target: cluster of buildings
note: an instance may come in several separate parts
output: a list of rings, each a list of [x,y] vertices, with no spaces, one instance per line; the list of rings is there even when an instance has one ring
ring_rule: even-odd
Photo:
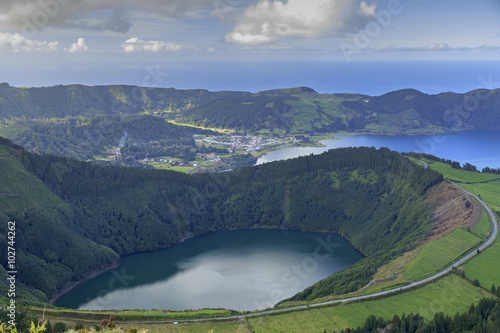
[[[217,145],[226,147],[231,152],[241,151],[252,152],[261,150],[273,145],[285,145],[291,141],[295,142],[297,141],[294,137],[286,138],[283,137],[279,138],[265,138],[257,136],[247,135],[226,135],[224,136],[208,136],[204,137],[200,136],[195,136],[196,142],[212,145]]]

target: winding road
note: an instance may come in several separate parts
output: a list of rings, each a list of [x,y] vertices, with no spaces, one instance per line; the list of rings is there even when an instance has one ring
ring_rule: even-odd
[[[482,251],[493,243],[498,233],[498,222],[496,216],[492,211],[480,198],[464,189],[461,189],[465,192],[478,200],[486,209],[491,219],[493,225],[493,229],[488,239],[483,244],[461,259],[443,270],[431,276],[424,279],[399,288],[389,290],[371,294],[330,301],[305,305],[292,307],[284,309],[271,310],[263,311],[242,315],[229,316],[225,317],[200,319],[184,320],[178,320],[184,323],[188,322],[219,321],[241,319],[256,316],[271,314],[283,313],[291,311],[304,309],[354,301],[369,299],[391,294],[419,286],[437,279],[447,274],[454,268],[459,266],[473,257],[478,254],[478,250]],[[135,322],[135,324],[168,323],[172,323],[172,321],[167,321],[163,322]]]

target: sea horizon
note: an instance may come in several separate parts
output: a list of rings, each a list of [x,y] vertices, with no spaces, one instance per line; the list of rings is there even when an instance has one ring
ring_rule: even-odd
[[[172,88],[184,90],[189,89],[204,89],[210,91],[245,91],[255,93],[267,90],[301,87],[308,87],[320,93],[330,94],[351,93],[378,96],[393,91],[404,89],[415,89],[427,94],[437,94],[445,92],[463,93],[480,88],[493,89],[500,88],[500,61],[492,60],[470,61],[359,61],[348,63],[344,61],[282,61],[186,62],[180,65],[158,64],[141,64],[125,70],[112,71],[105,77],[96,75],[103,68],[89,68],[88,72],[83,72],[78,68],[62,71],[52,68],[52,75],[45,76],[39,74],[35,77],[20,77],[7,73],[1,76],[0,80],[16,87],[37,87],[74,84],[93,85],[133,85],[145,87]]]

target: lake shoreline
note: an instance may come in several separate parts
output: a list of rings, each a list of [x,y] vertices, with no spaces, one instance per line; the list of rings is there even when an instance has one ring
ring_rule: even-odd
[[[304,234],[318,234],[325,235],[324,238],[318,235],[318,236],[306,236],[306,239],[309,239],[309,243],[313,248],[322,246],[325,252],[328,253],[333,254],[332,250],[334,250],[336,254],[332,257],[332,260],[341,260],[335,258],[344,258],[347,254],[349,259],[353,255],[358,258],[356,261],[364,259],[366,256],[354,246],[348,238],[342,235],[324,230],[320,231],[316,231],[306,230],[308,231],[290,229],[282,227],[249,227],[251,228],[235,229],[227,229],[215,231],[200,235],[184,237],[175,244],[170,245],[170,246],[149,251],[135,253],[120,257],[122,259],[127,256],[156,252],[174,247],[174,245],[179,245],[197,239],[202,240],[202,243],[211,242],[211,240],[203,239],[208,236],[216,234],[221,234],[225,232],[240,231],[285,231]],[[84,279],[66,286],[63,290],[52,297],[50,301],[50,304],[56,307],[60,307],[77,309],[85,303],[81,303],[73,306],[59,305],[60,306],[54,305],[60,297],[70,292],[84,282],[89,280],[118,267],[120,267],[121,261],[119,265],[114,265],[98,272],[95,272]],[[276,234],[265,234],[264,240],[270,241],[271,238],[273,241]],[[235,235],[227,235],[217,236],[217,239],[224,239],[233,238]],[[286,238],[277,237],[278,241],[275,245],[279,247]],[[248,237],[247,241],[253,244],[254,242],[252,234],[242,237]],[[335,247],[331,249],[330,248],[334,244],[342,244],[341,250],[339,250]],[[344,239],[339,243],[338,239],[332,237],[333,240],[330,240],[329,235]],[[352,262],[346,267],[341,268],[340,270],[349,267],[356,262]],[[299,238],[303,236],[292,236],[292,239]],[[262,240],[261,238],[257,237],[257,243]],[[205,305],[201,304],[199,308],[205,308]],[[110,305],[110,309],[116,307],[114,306]],[[173,311],[179,311],[175,309],[169,309]],[[94,297],[90,297],[90,299],[97,299]],[[318,237],[323,239],[318,241]],[[210,309],[215,306],[210,305]],[[326,277],[320,277],[321,280]],[[225,306],[223,301],[221,305]],[[348,244],[348,248],[344,247]],[[354,253],[349,255],[346,253]],[[142,257],[141,261],[146,257]],[[169,307],[166,303],[165,306]],[[293,241],[292,244],[296,244]],[[182,248],[181,251],[185,251]],[[193,307],[194,310],[197,307]],[[216,307],[219,308],[218,304]],[[139,306],[138,308],[143,308]]]
[[[317,136],[318,144],[310,147],[303,147],[286,148],[273,151],[261,156],[255,165],[304,156],[320,154],[329,150],[350,147],[374,147],[378,149],[384,147],[401,153],[414,152],[429,154],[459,162],[462,164],[469,163],[476,166],[480,170],[485,167],[496,168],[500,167],[500,159],[498,154],[491,154],[491,151],[499,151],[492,143],[500,141],[500,131],[467,130],[440,135],[424,135],[420,134],[410,135],[388,135],[361,133],[352,133],[328,134],[336,139],[329,139],[322,136]]]
[[[121,260],[116,263],[115,263],[111,266],[106,267],[101,270],[98,270],[90,272],[86,277],[80,280],[73,282],[69,282],[64,286],[62,290],[58,292],[50,298],[48,302],[50,305],[54,305],[53,303],[59,299],[62,296],[66,294],[82,283],[84,282],[92,279],[107,272],[116,268],[120,265]]]

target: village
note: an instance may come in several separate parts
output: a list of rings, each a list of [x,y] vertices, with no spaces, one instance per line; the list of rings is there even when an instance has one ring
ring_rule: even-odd
[[[192,173],[203,172],[225,171],[238,167],[246,165],[252,165],[256,162],[259,152],[278,149],[298,144],[302,141],[294,137],[262,137],[251,135],[235,135],[209,136],[195,135],[194,139],[198,147],[209,148],[207,147],[216,148],[217,152],[203,153],[197,153],[195,159],[189,161],[168,157],[144,158],[139,162],[161,169],[170,169]]]
[[[271,147],[276,148],[280,148],[301,142],[294,137],[281,137],[277,138],[273,137],[262,137],[250,135],[236,135],[214,136],[205,136],[195,135],[194,137],[196,142],[198,143],[210,145],[221,146],[227,148],[230,153],[241,152],[246,152],[250,153],[264,150]]]

